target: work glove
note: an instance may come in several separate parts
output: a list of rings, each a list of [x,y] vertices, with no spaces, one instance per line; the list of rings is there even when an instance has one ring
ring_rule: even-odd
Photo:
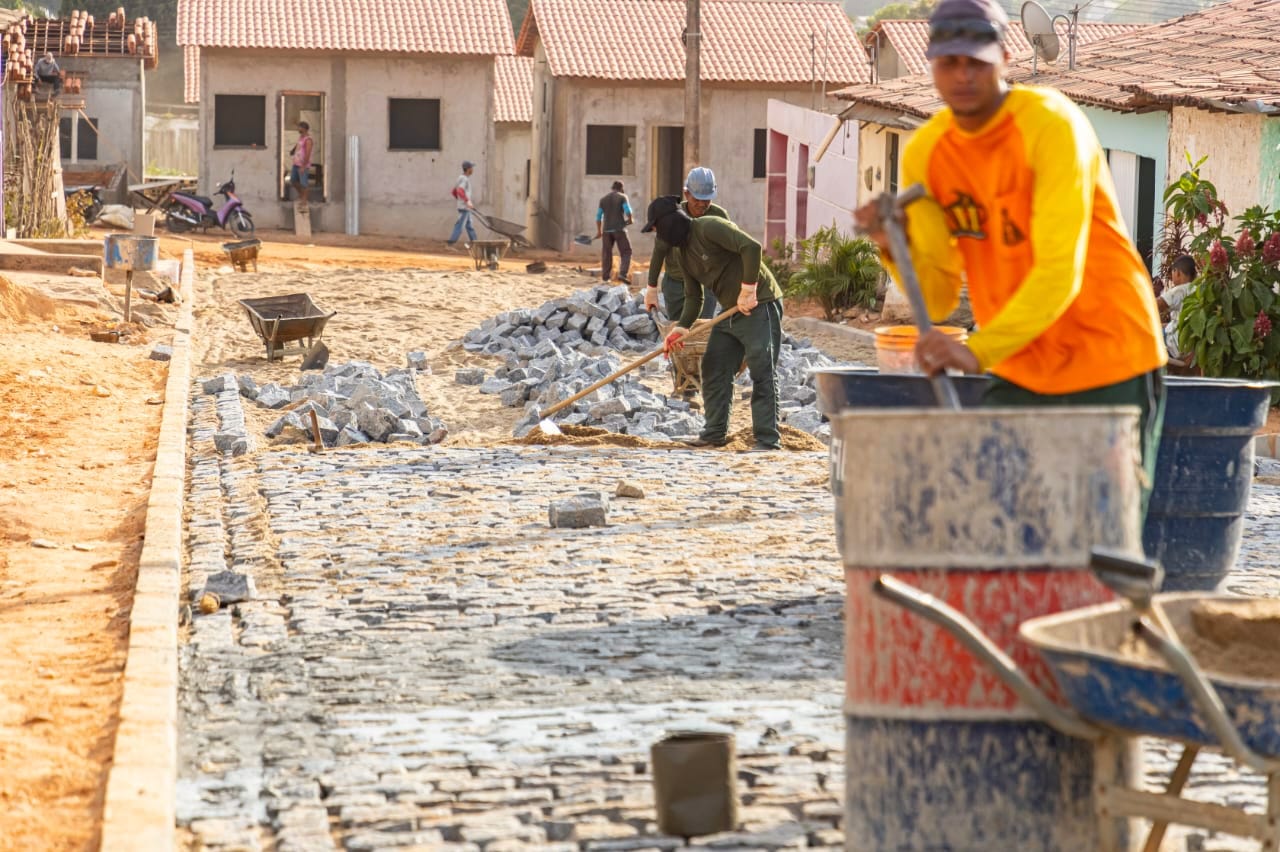
[[[684,344],[682,338],[688,333],[689,329],[677,326],[669,332],[664,341],[663,348],[664,353],[669,355],[673,349],[678,350],[682,348]]]
[[[646,311],[651,311],[657,308],[658,304],[658,288],[655,286],[649,286],[645,288],[644,301],[644,306]]]
[[[757,294],[757,284],[753,283],[752,284],[742,283],[737,303],[737,307],[742,315],[749,315],[751,311],[758,305]]]

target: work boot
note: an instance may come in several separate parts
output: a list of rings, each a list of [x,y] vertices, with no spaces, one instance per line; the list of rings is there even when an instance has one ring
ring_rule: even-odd
[[[760,453],[777,452],[781,450],[781,447],[777,445],[772,445],[761,442],[757,442],[746,452],[755,453]]]
[[[700,436],[688,439],[684,442],[685,446],[693,448],[701,448],[722,447],[727,444],[727,440],[711,441]]]

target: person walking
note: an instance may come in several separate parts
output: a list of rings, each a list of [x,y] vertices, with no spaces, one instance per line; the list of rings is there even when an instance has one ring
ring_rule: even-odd
[[[685,282],[680,259],[680,250],[669,245],[659,237],[655,241],[648,272],[648,286],[645,292],[645,308],[650,311],[657,307],[660,281],[662,298],[668,319],[677,320],[683,315]],[[685,182],[681,207],[690,217],[713,216],[729,220],[726,210],[713,202],[717,192],[715,176],[711,169],[706,167],[695,167],[689,173]],[[710,318],[714,314],[716,302],[714,294],[704,289],[703,310],[699,317]]]
[[[1009,85],[1004,78],[1010,55],[1004,43],[1009,19],[996,0],[942,0],[931,15],[928,51],[935,88],[946,106],[913,134],[902,155],[902,186],[922,183],[930,196],[906,210],[909,241],[930,317],[939,322],[957,306],[964,275],[978,329],[961,343],[935,328],[918,340],[914,354],[928,376],[948,369],[995,374],[984,400],[989,405],[1135,405],[1141,410],[1141,445],[1149,493],[1164,413],[1162,370],[1167,360],[1152,284],[1122,220],[1104,153],[1086,116],[1056,89]],[[855,222],[878,243],[889,270],[898,275],[874,202],[854,210]]]
[[[619,255],[619,280],[626,283],[632,253],[632,249],[625,228],[633,223],[633,216],[628,197],[624,192],[624,184],[620,181],[614,181],[610,192],[600,199],[596,214],[597,238],[601,240],[601,280],[608,283],[611,279],[613,256],[613,246],[617,244]]]
[[[299,121],[297,126],[299,137],[291,152],[290,182],[299,195],[299,200],[304,204],[308,201],[309,189],[309,178],[314,140],[309,134],[309,123],[305,121]]]
[[[751,410],[755,452],[781,449],[781,437],[778,427],[778,390],[776,370],[782,339],[782,291],[768,268],[761,263],[761,244],[731,221],[713,216],[692,217],[683,209],[678,196],[663,196],[650,203],[643,232],[653,231],[670,246],[679,249],[685,281],[684,306],[676,325],[663,340],[666,353],[683,345],[681,340],[702,312],[705,286],[724,310],[736,306],[741,313],[717,324],[711,331],[700,367],[705,419],[700,435],[688,443],[694,447],[723,446],[727,441],[734,380],[744,359],[752,379]]]
[[[451,193],[456,200],[458,216],[450,237],[447,241],[447,246],[453,249],[461,236],[464,226],[469,241],[476,241],[476,234],[471,219],[471,215],[474,208],[472,198],[471,176],[474,170],[474,164],[470,161],[462,161],[462,171]]]

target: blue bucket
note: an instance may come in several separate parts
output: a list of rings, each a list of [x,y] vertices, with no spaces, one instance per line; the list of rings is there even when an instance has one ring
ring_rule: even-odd
[[[1277,382],[1166,376],[1167,400],[1162,436],[1158,452],[1156,479],[1143,532],[1145,554],[1162,562],[1165,569],[1164,591],[1213,590],[1231,569],[1239,552],[1243,529],[1243,516],[1249,497],[1253,471],[1254,436],[1265,423],[1271,394]],[[878,373],[872,368],[838,367],[814,371],[819,408],[828,416],[847,408],[933,407],[937,404],[929,379],[919,375]],[[983,375],[954,377],[963,408],[978,406],[990,380]]]
[[[1162,561],[1165,571],[1164,591],[1213,590],[1231,569],[1238,555],[1243,531],[1243,516],[1248,502],[1253,474],[1254,436],[1265,423],[1275,382],[1183,377],[1168,377],[1166,413],[1157,461],[1156,479],[1143,532],[1143,547],[1148,556]]]

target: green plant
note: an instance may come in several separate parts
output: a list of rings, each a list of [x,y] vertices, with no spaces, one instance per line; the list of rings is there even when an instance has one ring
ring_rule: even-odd
[[[770,271],[779,285],[785,293],[791,278],[795,271],[796,244],[785,242],[781,237],[775,237],[768,250],[762,253],[762,262]]]
[[[786,296],[815,300],[820,304],[827,320],[835,320],[842,310],[857,305],[874,308],[876,304],[876,293],[882,274],[878,251],[873,243],[865,239],[845,236],[833,225],[819,230],[797,246],[798,266],[783,292]]]
[[[1272,333],[1273,325],[1280,320],[1280,214],[1255,205],[1232,220],[1214,185],[1199,175],[1204,159],[1192,163],[1188,156],[1188,170],[1165,191],[1166,217],[1176,222],[1185,233],[1185,251],[1196,258],[1200,272],[1178,315],[1178,340],[1183,351],[1193,355],[1196,364],[1206,376],[1270,378],[1280,377],[1280,336]],[[1238,223],[1236,234],[1227,233],[1228,221]]]

